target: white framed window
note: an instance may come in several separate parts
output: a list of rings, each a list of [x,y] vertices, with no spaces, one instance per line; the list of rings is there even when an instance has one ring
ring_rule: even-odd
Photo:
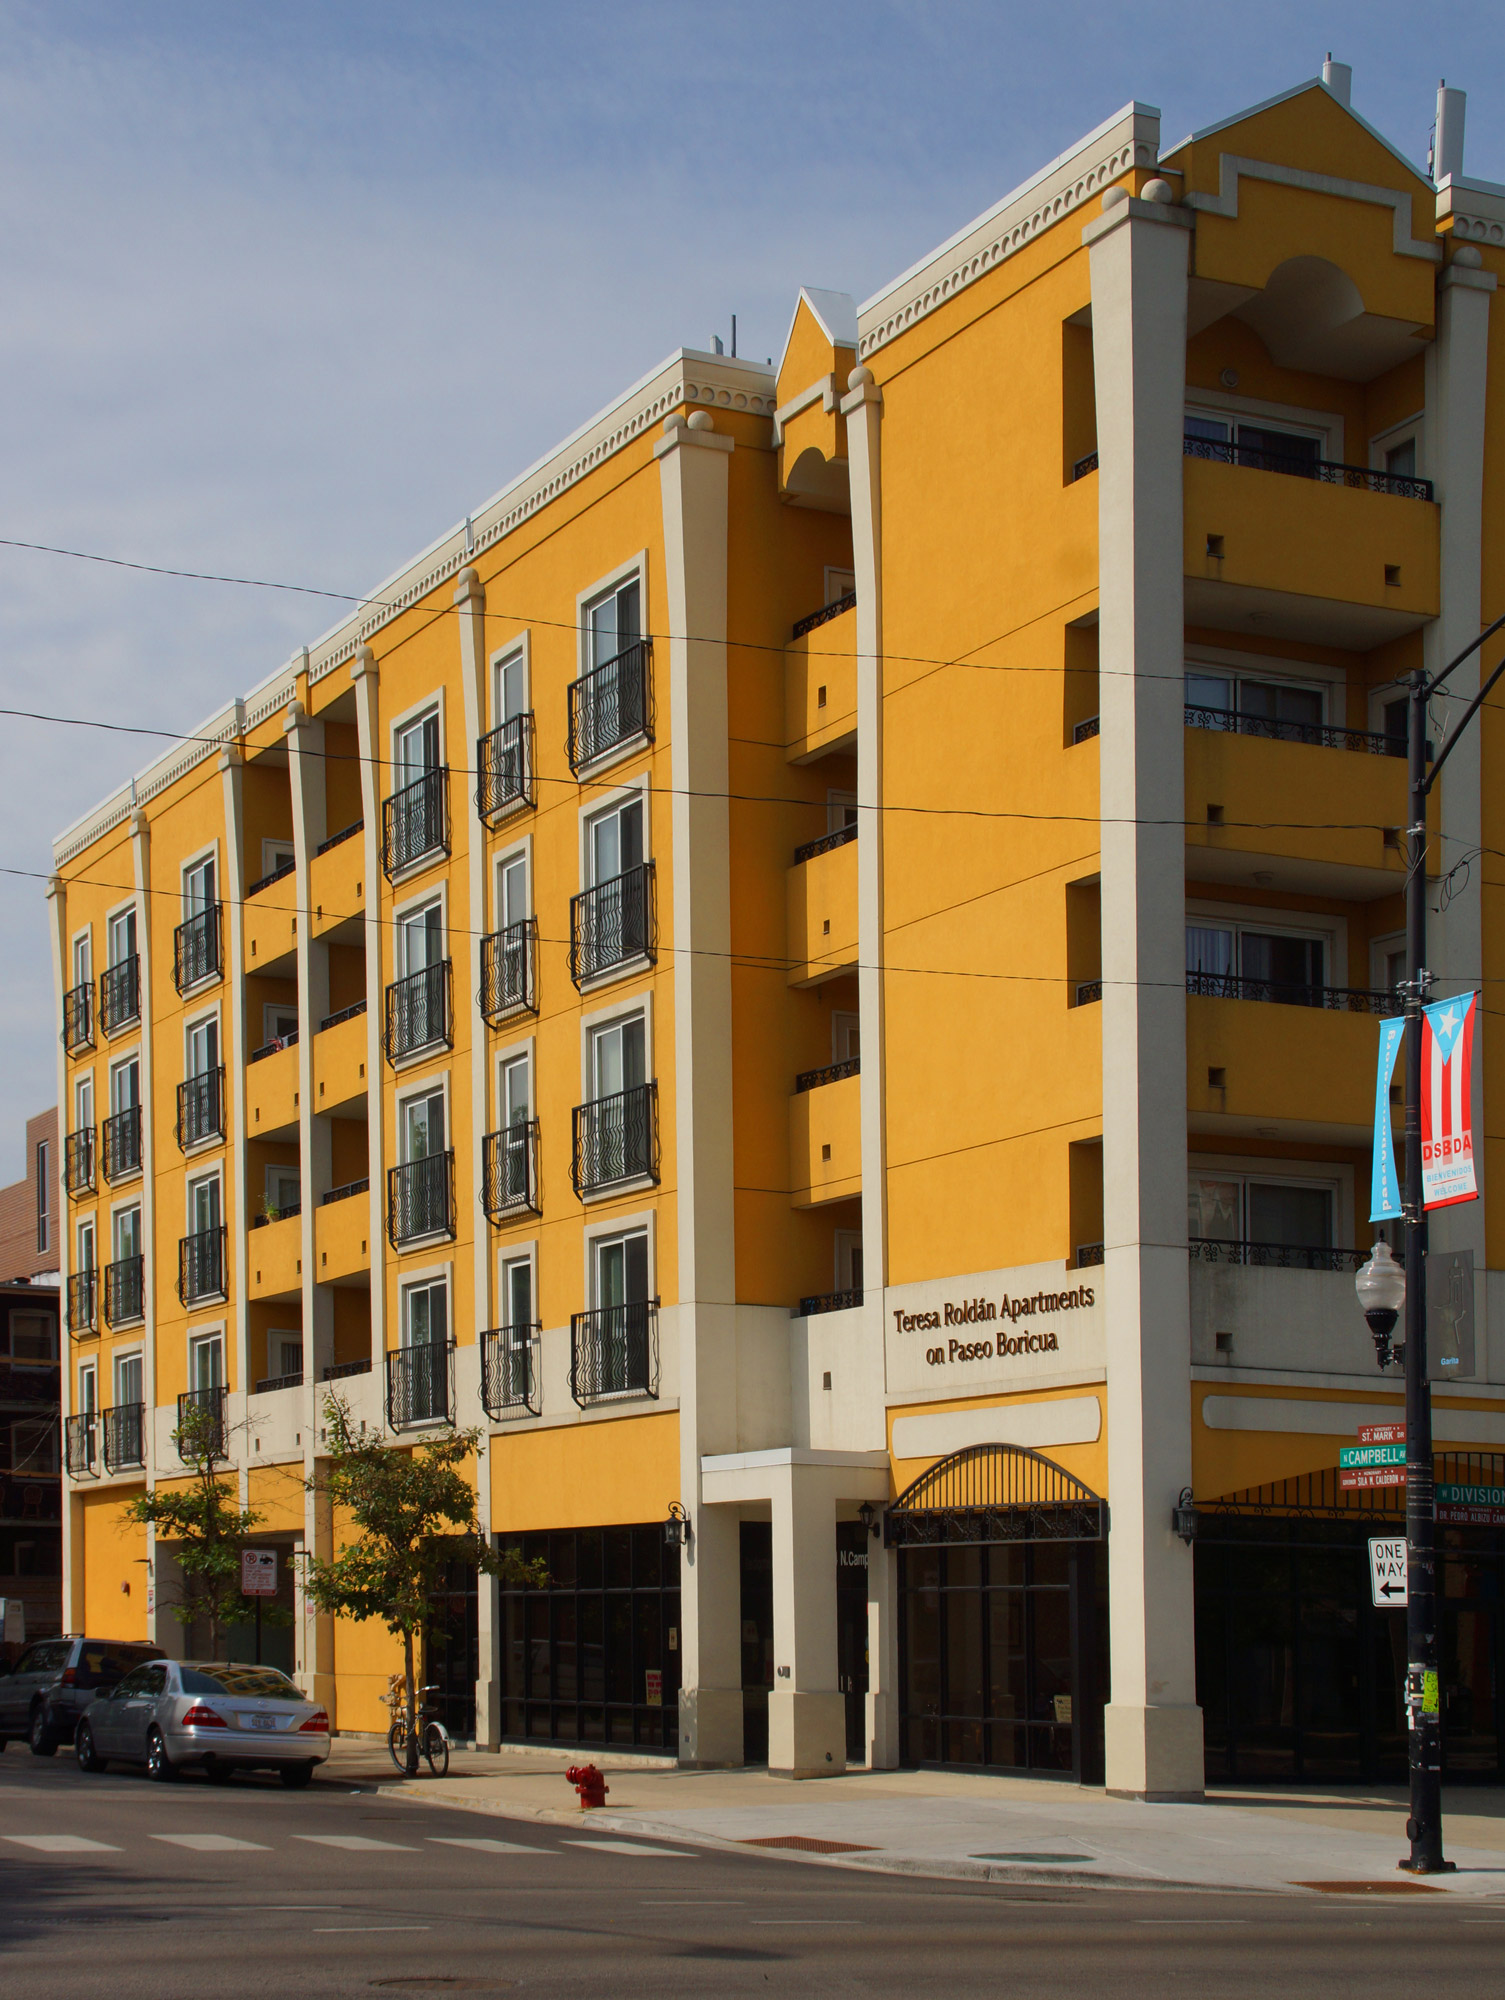
[[[446,1151],[446,1092],[440,1087],[405,1098],[399,1107],[401,1161],[408,1162],[434,1157]]]
[[[1278,669],[1246,671],[1220,670],[1202,663],[1188,662],[1184,675],[1185,705],[1195,726],[1213,729],[1238,727],[1240,723],[1269,724],[1271,734],[1280,736],[1282,724],[1293,729],[1321,729],[1330,720],[1327,710],[1328,684],[1279,674]]]
[[[532,1059],[529,1050],[502,1059],[498,1066],[498,1105],[499,1123],[504,1129],[526,1124],[532,1119]]]
[[[261,872],[263,877],[271,876],[295,864],[297,850],[291,837],[268,837],[261,841]]]
[[[854,1012],[837,1010],[832,1013],[832,1061],[837,1064],[858,1059],[860,1055],[860,1016]]]
[[[1370,467],[1398,477],[1415,478],[1421,475],[1423,412],[1417,413],[1371,438],[1369,459]]]
[[[93,1217],[79,1221],[76,1231],[76,1267],[80,1273],[91,1271],[96,1267],[96,1225]]]
[[[266,1046],[286,1046],[297,1039],[299,1032],[299,1017],[296,1005],[284,1002],[274,1002],[263,1004],[263,1039]]]
[[[303,1369],[303,1337],[301,1329],[269,1329],[267,1336],[268,1374],[274,1380],[302,1374]]]
[[[142,1353],[138,1350],[116,1354],[113,1364],[114,1384],[114,1401],[117,1406],[141,1405],[144,1401],[144,1362]]]
[[[1284,927],[1260,919],[1228,921],[1189,914],[1186,929],[1186,973],[1199,979],[1198,989],[1215,997],[1267,998],[1292,1004],[1321,1005],[1321,990],[1328,982],[1332,940],[1330,934]],[[1238,990],[1247,983],[1257,990],[1247,993]]]
[[[499,726],[518,719],[529,712],[529,668],[528,649],[525,641],[513,645],[493,658],[492,669],[493,726]]]
[[[114,1210],[111,1217],[112,1261],[118,1263],[142,1256],[142,1219],[139,1203]]]
[[[497,929],[504,931],[525,922],[532,915],[530,887],[531,859],[529,846],[525,844],[498,858],[496,865],[495,910]]]
[[[221,1202],[221,1182],[220,1175],[216,1172],[190,1180],[187,1185],[187,1234],[195,1236],[218,1230],[222,1223]]]
[[[635,566],[631,573],[614,580],[608,588],[591,598],[584,610],[584,631],[586,643],[585,666],[587,670],[603,666],[616,659],[640,642],[643,632],[641,575]]]
[[[185,1070],[188,1077],[203,1076],[219,1068],[220,1061],[219,1019],[217,1012],[187,1025],[185,1036]]]
[[[72,973],[72,985],[76,987],[90,984],[92,980],[92,931],[86,928],[73,938],[71,951]]]
[[[45,1254],[50,1248],[50,1226],[52,1207],[51,1143],[44,1140],[37,1143],[35,1154],[35,1193],[37,1220],[37,1251]]]
[[[298,1165],[268,1165],[265,1171],[265,1199],[268,1210],[281,1217],[298,1210],[301,1199],[301,1174]]]
[[[827,834],[845,830],[858,825],[858,794],[847,790],[827,789]]]
[[[137,911],[134,901],[124,908],[109,915],[107,919],[107,963],[111,968],[125,963],[137,954]]]
[[[647,1032],[645,1015],[640,1011],[627,1014],[589,1031],[589,1096],[593,1100],[611,1097],[643,1085],[648,1081],[647,1058]]]
[[[1318,463],[1329,457],[1327,425],[1228,408],[1218,409],[1188,405],[1184,418],[1184,435],[1194,457],[1198,445],[1209,447],[1204,454],[1255,468],[1315,476]]]
[[[856,587],[855,570],[827,565],[824,570],[824,604],[828,605],[837,602],[844,597],[855,593]]]
[[[402,790],[441,768],[441,732],[439,706],[435,705],[395,726],[393,732],[394,790]]]
[[[863,1278],[862,1238],[860,1231],[836,1230],[835,1235],[835,1288],[837,1292],[863,1291]]]
[[[190,1337],[188,1354],[189,1366],[188,1377],[190,1390],[200,1392],[216,1390],[225,1386],[223,1333],[218,1330]]]
[[[75,1132],[91,1131],[94,1124],[94,1080],[92,1072],[87,1072],[76,1077],[74,1089],[74,1119],[73,1128]]]
[[[1188,1234],[1195,1242],[1251,1244],[1277,1250],[1325,1251],[1335,1247],[1342,1189],[1338,1179],[1290,1174],[1278,1169],[1235,1171],[1216,1163],[1204,1166],[1193,1157],[1188,1179]]]
[[[91,1419],[98,1413],[98,1369],[95,1360],[80,1363],[78,1370],[77,1413]]]
[[[449,1335],[448,1282],[446,1277],[424,1279],[403,1287],[400,1334],[403,1347],[421,1347],[447,1344]]]
[[[397,977],[408,977],[443,963],[445,953],[443,901],[437,898],[402,913],[396,920]]]
[[[500,1301],[502,1325],[514,1333],[514,1345],[521,1345],[530,1338],[536,1321],[534,1264],[531,1254],[503,1257],[500,1270]]]
[[[593,1309],[599,1310],[646,1304],[650,1297],[649,1231],[640,1227],[616,1233],[595,1236],[590,1244]]]
[[[1406,978],[1407,966],[1407,951],[1405,933],[1397,932],[1370,941],[1371,985],[1373,990],[1394,992]]]
[[[594,888],[617,879],[643,864],[646,857],[644,800],[640,791],[634,790],[605,810],[593,814],[585,821],[585,887]]]
[[[216,902],[216,884],[217,870],[215,857],[212,853],[201,857],[185,866],[182,872],[184,917],[188,919],[207,913]]]
[[[110,1106],[111,1115],[116,1116],[123,1112],[138,1109],[140,1105],[140,1062],[138,1052],[132,1054],[111,1065],[109,1076]]]

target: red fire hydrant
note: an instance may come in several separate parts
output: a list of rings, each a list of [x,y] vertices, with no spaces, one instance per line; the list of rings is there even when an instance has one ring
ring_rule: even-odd
[[[609,1788],[605,1784],[603,1775],[593,1763],[582,1766],[570,1767],[566,1773],[567,1779],[577,1790],[582,1810],[604,1806]]]

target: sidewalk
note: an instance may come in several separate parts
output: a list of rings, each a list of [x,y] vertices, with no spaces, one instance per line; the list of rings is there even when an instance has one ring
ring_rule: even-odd
[[[1195,1805],[1146,1805],[1063,1784],[941,1771],[886,1771],[795,1783],[759,1771],[691,1772],[596,1754],[610,1788],[607,1807],[590,1815],[594,1827],[629,1834],[806,1859],[819,1864],[963,1879],[1276,1891],[1433,1893],[1505,1899],[1505,1791],[1452,1789],[1445,1795],[1445,1845],[1459,1872],[1418,1883],[1395,1869],[1404,1851],[1405,1795],[1400,1789],[1319,1788],[1219,1789]],[[446,1804],[514,1820],[578,1824],[581,1816],[563,1772],[590,1753],[525,1748],[499,1754],[457,1752],[448,1779],[402,1783],[369,1745],[338,1745],[326,1780],[378,1784],[385,1796]]]

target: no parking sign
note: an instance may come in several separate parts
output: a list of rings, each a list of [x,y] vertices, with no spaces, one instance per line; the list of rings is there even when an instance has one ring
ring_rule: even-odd
[[[252,1596],[275,1596],[277,1587],[277,1558],[275,1549],[243,1549],[241,1560],[241,1594]]]

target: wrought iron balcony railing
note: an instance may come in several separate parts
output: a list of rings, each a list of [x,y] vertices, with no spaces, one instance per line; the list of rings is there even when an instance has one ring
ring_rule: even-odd
[[[176,989],[180,994],[211,978],[218,977],[222,970],[222,947],[221,906],[217,903],[189,917],[174,930],[174,978]]]
[[[89,1411],[67,1417],[65,1423],[65,1459],[67,1472],[73,1477],[96,1475],[98,1470],[99,1429],[97,1412]]]
[[[819,838],[803,844],[795,848],[793,860],[796,866],[823,854],[837,849],[858,837],[859,825],[854,822],[834,830]]]
[[[418,1051],[440,1045],[452,1046],[451,961],[446,959],[392,982],[386,989],[385,1054],[391,1065]]]
[[[490,827],[516,806],[533,804],[533,716],[530,711],[507,720],[479,739],[477,746],[477,785],[475,800],[479,817]]]
[[[63,1041],[65,1047],[69,1052],[93,1045],[93,982],[88,980],[75,986],[63,995]]]
[[[1100,716],[1094,715],[1074,724],[1072,741],[1074,746],[1100,736]]]
[[[246,891],[247,899],[255,896],[265,889],[295,873],[296,869],[296,859],[287,858],[270,871],[251,883]]]
[[[104,1427],[104,1456],[106,1468],[111,1472],[140,1467],[144,1464],[145,1411],[143,1402],[134,1402],[108,1407],[102,1412]]]
[[[1105,1262],[1105,1244],[1101,1241],[1077,1245],[1075,1257],[1075,1268],[1103,1266]]]
[[[1245,714],[1220,708],[1189,704],[1184,709],[1185,727],[1371,754],[1404,758],[1408,749],[1404,737],[1394,738],[1379,732],[1359,731],[1326,724],[1313,724]]]
[[[178,1295],[182,1303],[189,1307],[205,1301],[224,1299],[227,1295],[226,1250],[226,1227],[221,1225],[180,1238]]]
[[[332,1188],[321,1195],[320,1204],[326,1206],[369,1191],[369,1177],[364,1177]]]
[[[792,638],[796,640],[813,630],[853,609],[857,602],[857,593],[853,590],[844,594],[816,611],[801,618],[793,625]]]
[[[64,1143],[64,1175],[67,1192],[74,1195],[93,1190],[95,1183],[96,1159],[94,1130],[90,1127],[66,1135]]]
[[[104,1311],[106,1321],[112,1328],[144,1317],[144,1256],[136,1254],[115,1261],[104,1267]]]
[[[637,739],[654,740],[651,689],[651,640],[638,641],[569,685],[568,693],[569,738],[567,747],[571,769],[577,773],[620,745]]]
[[[317,1032],[322,1032],[367,1012],[368,1002],[364,997],[321,1018]]]
[[[1188,971],[1185,977],[1187,995],[1289,1005],[1360,1014],[1390,1015],[1402,1012],[1401,998],[1392,991],[1338,988],[1295,982],[1247,978],[1230,974]]]
[[[535,1119],[510,1125],[484,1136],[482,1205],[492,1221],[500,1221],[513,1214],[538,1211],[537,1164],[540,1123]]]
[[[573,1399],[580,1405],[637,1394],[657,1398],[659,1382],[658,1327],[658,1299],[601,1307],[572,1316],[570,1388]]]
[[[323,855],[346,841],[359,835],[364,832],[364,820],[360,819],[319,842],[315,849],[315,855]]]
[[[538,1353],[541,1337],[541,1324],[536,1322],[513,1325],[483,1332],[481,1397],[485,1409],[494,1420],[511,1411],[525,1410],[535,1415],[540,1413],[538,1366]]]
[[[1429,501],[1434,497],[1431,481],[1411,475],[1403,475],[1331,461],[1258,449],[1233,441],[1186,436],[1183,441],[1184,456],[1305,478],[1323,483],[1358,488],[1371,492]]]
[[[383,869],[389,880],[430,854],[450,852],[447,766],[426,772],[383,802]]]
[[[99,1011],[101,1024],[107,1034],[140,1019],[140,965],[139,954],[134,954],[107,967],[100,977]]]
[[[1356,1272],[1372,1254],[1367,1250],[1190,1237],[1189,1256],[1196,1262],[1327,1272]]]
[[[321,1379],[326,1382],[336,1380],[348,1379],[370,1373],[372,1365],[369,1355],[341,1364],[332,1364],[324,1368]]]
[[[301,1035],[297,1028],[293,1028],[252,1050],[246,1058],[247,1066],[257,1063],[298,1044]]]
[[[186,1079],[178,1085],[176,1135],[181,1151],[224,1135],[224,1091],[225,1069],[222,1065]]]
[[[97,1330],[99,1275],[97,1267],[91,1266],[68,1275],[66,1307],[68,1330],[74,1334],[84,1334]]]
[[[657,1182],[659,1174],[656,1082],[652,1082],[574,1107],[572,1179],[576,1193],[581,1196],[621,1183],[645,1179]]]
[[[106,1180],[114,1182],[140,1171],[142,1167],[142,1111],[140,1106],[131,1106],[104,1120],[100,1129],[102,1170]]]
[[[455,1233],[454,1185],[453,1181],[454,1149],[449,1150],[396,1165],[388,1170],[388,1235],[395,1248],[428,1236]]]
[[[1092,979],[1076,982],[1074,1004],[1078,1007],[1101,1003],[1103,995],[1103,982],[1100,976]]]
[[[796,1308],[791,1309],[790,1318],[808,1317],[860,1307],[864,1300],[863,1288],[852,1288],[828,1294],[803,1297]]]
[[[640,865],[571,897],[570,977],[577,987],[621,964],[644,959],[651,963],[656,959],[654,871],[652,862]]]
[[[797,1074],[794,1089],[797,1094],[860,1075],[860,1057],[852,1057],[821,1068]]]
[[[401,1346],[386,1353],[388,1425],[395,1429],[452,1420],[454,1401],[452,1377],[454,1344],[447,1340]]]
[[[187,1465],[202,1457],[222,1459],[227,1456],[225,1415],[226,1389],[222,1385],[187,1390],[178,1395],[177,1447],[180,1459]]]
[[[529,917],[482,938],[482,980],[479,998],[482,1013],[488,1021],[496,1021],[516,1011],[537,1012],[536,979],[537,920]]]
[[[304,1377],[301,1370],[273,1378],[264,1378],[256,1381],[254,1393],[259,1394],[273,1393],[287,1389],[300,1388],[303,1383]]]

